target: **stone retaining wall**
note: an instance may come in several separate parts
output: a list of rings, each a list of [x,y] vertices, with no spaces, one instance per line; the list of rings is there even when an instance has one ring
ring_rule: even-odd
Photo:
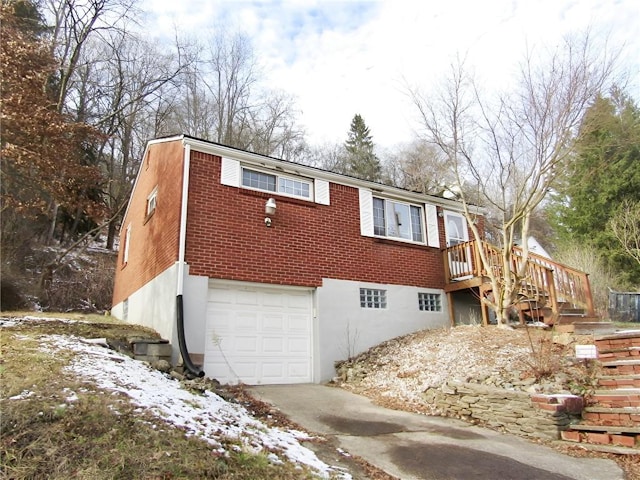
[[[441,415],[459,418],[493,428],[499,429],[513,434],[551,440],[559,439],[561,431],[566,430],[570,423],[579,420],[583,407],[583,397],[571,395],[554,395],[532,394],[520,391],[506,390],[479,384],[456,382],[451,381],[438,388],[428,388],[424,394],[425,400],[436,408]]]

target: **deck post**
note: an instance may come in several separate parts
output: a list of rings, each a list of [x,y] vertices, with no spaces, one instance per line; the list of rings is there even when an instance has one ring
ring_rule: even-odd
[[[486,297],[486,293],[489,289],[490,285],[486,283],[484,283],[479,286],[480,302],[482,318],[482,323],[486,328],[489,324],[489,313],[488,309],[489,309],[488,305],[482,300]]]
[[[590,284],[589,275],[588,273],[584,273],[584,282],[585,284],[584,288],[586,295],[587,312],[588,316],[593,317],[595,316],[595,310],[592,295]]]
[[[454,326],[455,328],[455,314],[453,302],[453,296],[452,292],[447,292],[447,299],[449,314],[452,329]]]

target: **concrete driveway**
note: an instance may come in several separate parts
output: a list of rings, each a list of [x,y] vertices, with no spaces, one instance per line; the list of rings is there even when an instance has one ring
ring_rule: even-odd
[[[334,440],[336,446],[362,458],[391,475],[403,480],[423,479],[436,480],[472,479],[563,480],[622,480],[625,476],[616,463],[610,460],[587,458],[574,458],[521,438],[470,425],[456,420],[397,411],[374,405],[369,399],[338,388],[310,384],[248,387],[255,398],[271,404],[295,422],[309,431]]]

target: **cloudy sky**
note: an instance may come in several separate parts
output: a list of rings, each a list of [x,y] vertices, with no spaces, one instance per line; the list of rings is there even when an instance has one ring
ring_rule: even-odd
[[[506,86],[528,46],[537,49],[556,46],[564,35],[589,29],[599,38],[622,50],[624,69],[631,73],[629,92],[640,102],[640,0],[390,0],[371,1],[297,0],[264,1],[214,0],[143,0],[142,7],[156,32],[172,32],[174,28],[192,35],[225,24],[231,31],[238,30],[250,35],[270,86],[285,90],[296,98],[301,120],[312,143],[344,142],[353,114],[360,113],[370,128],[376,144],[385,147],[409,140],[418,126],[414,110],[406,97],[406,85],[418,85],[426,89],[445,74],[456,56],[464,56],[482,81],[491,86]]]

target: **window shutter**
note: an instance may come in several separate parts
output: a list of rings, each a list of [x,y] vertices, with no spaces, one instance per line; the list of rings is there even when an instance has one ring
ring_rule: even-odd
[[[324,205],[330,205],[330,201],[329,182],[315,178],[314,185],[315,202]]]
[[[240,162],[235,160],[222,157],[221,176],[221,183],[224,185],[239,187],[240,185]]]
[[[359,191],[360,220],[361,231],[361,235],[366,236],[374,236],[373,219],[373,202],[372,191],[360,188]]]
[[[438,225],[438,220],[437,209],[435,205],[425,204],[425,208],[427,225],[427,242],[428,246],[440,248],[439,234]]]

